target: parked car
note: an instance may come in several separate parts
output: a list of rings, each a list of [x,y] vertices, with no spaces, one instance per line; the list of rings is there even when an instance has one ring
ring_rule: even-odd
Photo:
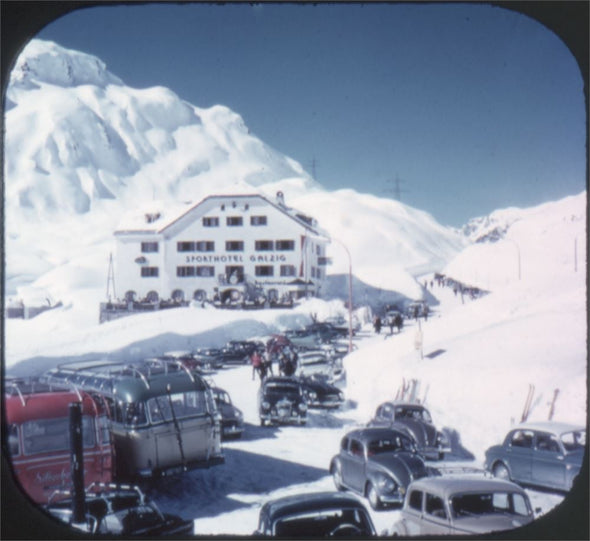
[[[371,507],[376,510],[385,505],[401,505],[407,487],[411,481],[429,475],[422,456],[417,453],[414,442],[405,434],[398,430],[383,428],[366,428],[351,431],[342,438],[339,453],[332,458],[329,469],[337,489],[350,489],[368,498]]]
[[[241,437],[244,430],[243,412],[233,404],[229,394],[225,390],[218,387],[212,387],[213,396],[221,416],[221,422],[222,438],[224,439]]]
[[[342,335],[348,336],[349,330],[349,318],[342,316],[336,316],[334,317],[329,317],[324,320],[324,323],[327,323],[340,330]],[[353,335],[357,333],[361,329],[361,325],[357,317],[354,314],[352,317],[352,327]]]
[[[284,332],[285,338],[298,350],[302,350],[317,349],[325,342],[318,333],[305,329],[289,329]]]
[[[329,382],[327,377],[321,374],[314,374],[309,376],[304,375],[299,377],[307,404],[309,408],[338,408],[344,403],[344,394],[339,388]]]
[[[67,497],[61,497],[57,502],[47,504],[44,508],[50,515],[80,530],[93,534],[124,536],[172,536],[191,535],[193,531],[193,521],[183,519],[177,515],[162,513],[155,503],[147,498],[137,486],[107,484],[90,485],[85,492],[85,522],[72,524],[74,506],[71,495]]]
[[[376,535],[375,527],[367,510],[361,501],[352,495],[333,492],[320,492],[318,493],[304,493],[280,498],[265,503],[260,510],[258,527],[254,534],[275,537],[298,538],[348,537],[372,537]]]
[[[209,358],[203,355],[196,355],[189,351],[172,351],[168,352],[165,352],[163,356],[157,358],[166,361],[176,362],[180,363],[190,370],[193,370],[203,374],[207,373],[214,369],[223,367],[222,363],[215,357]]]
[[[586,429],[582,426],[558,422],[546,421],[547,422],[524,423],[509,431],[502,444],[490,447],[485,454],[485,468],[498,477],[511,480],[520,484],[537,486],[562,491],[569,491],[581,468],[586,442]]]
[[[314,332],[320,336],[321,340],[325,342],[344,337],[348,337],[349,333],[348,322],[341,322],[340,324],[336,324],[326,321],[314,322],[305,327],[306,331]]]
[[[329,354],[322,350],[312,350],[298,353],[297,362],[298,369],[297,370],[298,375],[305,376],[310,376],[316,374],[320,374],[324,376],[328,379],[333,380],[340,376],[343,370],[342,362],[341,358],[332,359]]]
[[[514,529],[525,525],[534,520],[534,514],[528,496],[522,488],[513,483],[484,477],[442,476],[421,479],[410,483],[401,513],[401,518],[393,527],[392,535],[409,536],[474,535]]]
[[[200,364],[206,369],[220,369],[224,367],[223,362],[221,358],[221,350],[218,348],[200,348],[195,351],[191,353],[196,362]]]
[[[261,384],[258,395],[258,402],[260,421],[262,427],[266,424],[298,424],[302,425],[306,424],[307,418],[307,405],[301,383],[296,378],[280,376],[266,378]]]
[[[220,349],[220,360],[225,364],[248,364],[250,361],[250,357],[255,348],[253,348],[240,341],[228,341],[224,347]]]
[[[395,428],[404,432],[414,439],[419,452],[427,458],[432,459],[443,459],[446,453],[451,452],[450,443],[446,435],[435,427],[428,409],[423,405],[411,402],[401,401],[387,401],[378,406],[374,417],[367,425],[372,426],[382,426]]]

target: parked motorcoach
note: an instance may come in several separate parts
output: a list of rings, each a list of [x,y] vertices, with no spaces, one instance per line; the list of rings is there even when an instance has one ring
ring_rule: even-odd
[[[99,393],[109,406],[112,433],[116,452],[116,478],[121,479],[150,478],[178,473],[191,469],[214,466],[224,462],[221,446],[221,434],[220,417],[210,387],[205,380],[179,363],[153,359],[129,364],[107,361],[94,361],[63,364],[47,372],[43,378],[48,382],[71,382],[85,390]]]
[[[25,493],[36,503],[46,503],[53,491],[69,489],[71,484],[71,463],[69,406],[73,403],[81,403],[84,476],[85,483],[99,482],[110,483],[113,477],[113,459],[114,449],[109,430],[106,403],[98,397],[77,389],[68,389],[63,386],[55,387],[30,380],[5,380],[5,413],[7,448],[16,478]]]

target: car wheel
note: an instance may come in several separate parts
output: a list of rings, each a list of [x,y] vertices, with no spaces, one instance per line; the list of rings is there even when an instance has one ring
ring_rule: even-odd
[[[366,495],[372,508],[375,510],[378,510],[382,508],[382,503],[380,499],[377,491],[375,487],[370,483],[369,483],[366,490]]]
[[[260,420],[260,426],[264,427],[266,425],[266,421],[262,418]]]
[[[332,473],[334,484],[337,490],[342,491],[344,490],[344,487],[342,477],[341,466],[339,462],[336,462],[332,470]]]
[[[443,452],[439,452],[438,455],[438,460],[443,460],[445,456],[445,453]]]
[[[493,468],[493,475],[498,478],[510,481],[510,475],[509,471],[506,466],[502,463],[497,463]]]

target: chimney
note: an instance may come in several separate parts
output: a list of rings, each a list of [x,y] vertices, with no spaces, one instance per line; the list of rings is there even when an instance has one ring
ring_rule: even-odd
[[[282,191],[278,191],[276,194],[276,200],[278,205],[284,207],[285,207],[284,195]]]

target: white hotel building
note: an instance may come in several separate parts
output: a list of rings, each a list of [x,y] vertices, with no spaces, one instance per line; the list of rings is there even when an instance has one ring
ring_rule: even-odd
[[[263,303],[287,303],[305,296],[320,296],[326,272],[326,247],[331,239],[318,228],[316,220],[285,205],[283,194],[279,192],[275,203],[258,194],[246,195],[215,195],[207,197],[197,204],[174,213],[167,209],[142,213],[114,233],[116,241],[114,280],[117,290],[127,302],[135,300],[214,301],[222,304],[250,302]]]

